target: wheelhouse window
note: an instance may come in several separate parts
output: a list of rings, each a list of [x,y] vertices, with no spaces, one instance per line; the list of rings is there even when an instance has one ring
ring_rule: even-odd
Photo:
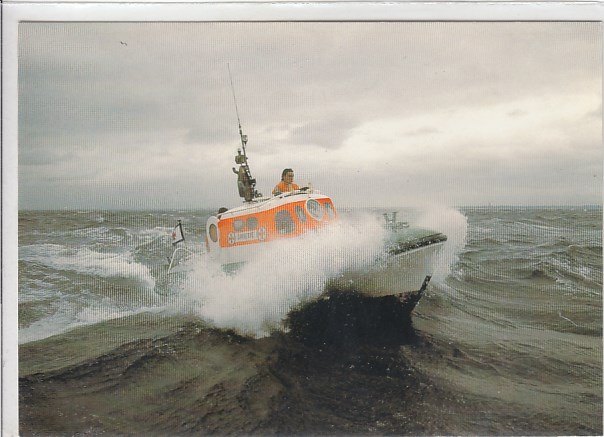
[[[255,217],[250,217],[246,220],[246,224],[247,230],[255,230],[258,226],[258,219]]]
[[[308,212],[315,220],[320,221],[323,219],[325,211],[324,210],[323,205],[316,200],[314,199],[309,199],[306,203],[306,208]]]
[[[243,230],[245,226],[245,224],[243,220],[235,220],[233,223],[233,229],[238,232]]]
[[[334,218],[335,216],[335,212],[331,203],[329,202],[325,202],[324,204],[324,208],[327,215],[330,220]]]
[[[295,229],[295,224],[292,216],[289,211],[285,210],[280,210],[275,215],[275,219],[277,231],[281,234],[287,234],[292,233]]]
[[[209,228],[209,234],[210,238],[213,242],[217,242],[218,240],[218,236],[217,227],[215,224],[211,224]]]
[[[299,205],[296,205],[294,209],[297,217],[300,222],[304,224],[307,222],[307,217],[303,207]]]

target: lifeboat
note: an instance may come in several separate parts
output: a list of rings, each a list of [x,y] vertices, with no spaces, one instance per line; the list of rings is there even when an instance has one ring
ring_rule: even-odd
[[[243,134],[237,110],[241,143],[234,161],[240,167],[231,169],[237,176],[237,185],[240,197],[244,199],[241,206],[230,208],[221,208],[207,220],[205,231],[206,255],[220,264],[227,271],[235,271],[241,265],[254,259],[261,247],[275,242],[298,238],[307,233],[327,227],[338,220],[338,214],[331,198],[308,186],[288,192],[265,197],[256,190],[256,180],[252,177],[246,152],[247,136]],[[326,293],[333,289],[354,291],[366,296],[378,297],[423,291],[434,272],[437,255],[447,238],[443,233],[414,228],[405,223],[396,221],[396,212],[391,215],[384,214],[387,237],[385,241],[384,257],[365,269],[341,272],[326,285]],[[174,245],[185,240],[180,221],[172,235]],[[176,260],[177,252],[186,250],[177,247],[169,261],[169,272],[179,264]]]
[[[261,248],[274,242],[298,238],[307,233],[325,228],[338,221],[338,214],[332,199],[309,185],[292,191],[265,197],[255,189],[256,181],[251,175],[246,152],[247,137],[241,133],[242,146],[238,151],[234,161],[240,166],[232,171],[236,174],[239,194],[244,200],[240,206],[230,208],[221,208],[207,219],[205,230],[206,255],[221,265],[226,272],[234,272],[242,265],[254,259]],[[335,289],[342,291],[353,291],[369,297],[380,297],[392,295],[403,295],[424,290],[433,273],[439,252],[447,237],[439,232],[411,227],[407,223],[396,221],[396,211],[390,215],[384,214],[386,232],[384,256],[362,270],[343,271],[326,284],[326,294]],[[180,222],[172,235],[178,241],[185,241]],[[173,266],[176,250],[170,262],[170,270]]]
[[[309,186],[266,198],[255,189],[256,181],[251,174],[245,149],[248,138],[241,133],[242,146],[238,151],[234,161],[240,166],[232,171],[237,175],[239,194],[244,200],[241,205],[231,208],[220,208],[217,213],[207,219],[205,230],[206,255],[215,262],[219,263],[226,272],[235,272],[242,265],[257,258],[261,250],[274,242],[298,238],[305,234],[330,226],[338,220],[338,214],[332,198]],[[361,270],[343,271],[336,277],[329,280],[325,287],[326,293],[335,288],[341,291],[353,291],[369,297],[381,297],[395,295],[402,297],[409,293],[423,292],[435,270],[438,255],[447,238],[443,233],[417,228],[396,220],[396,211],[389,215],[384,213],[385,240],[382,255],[372,264]],[[172,234],[175,245],[185,239],[180,221]],[[170,260],[169,272],[175,270],[178,251],[187,252],[182,248],[177,248]]]

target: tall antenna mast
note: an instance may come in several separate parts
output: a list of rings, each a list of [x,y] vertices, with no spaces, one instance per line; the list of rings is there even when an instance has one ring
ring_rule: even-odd
[[[243,135],[242,128],[240,118],[238,110],[238,104],[237,106],[236,96],[234,88],[232,76],[229,63],[227,63],[227,67],[228,69],[231,88],[237,117],[238,124],[240,137],[242,145],[244,157],[246,155],[245,148],[245,147],[247,143],[247,135]]]
[[[238,179],[237,183],[240,197],[242,197],[248,202],[252,201],[255,198],[263,196],[255,188],[256,180],[252,177],[247,160],[246,149],[247,135],[243,135],[233,82],[230,65],[227,63],[231,88],[237,116],[240,137],[242,146],[243,154],[241,153],[241,149],[238,149],[238,153],[234,161],[239,165],[239,169],[237,171],[234,167],[232,171],[238,175]]]

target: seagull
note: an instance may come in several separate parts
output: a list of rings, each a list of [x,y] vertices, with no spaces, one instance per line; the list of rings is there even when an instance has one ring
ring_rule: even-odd
[[[120,44],[127,46],[127,43],[122,41],[120,41]]]

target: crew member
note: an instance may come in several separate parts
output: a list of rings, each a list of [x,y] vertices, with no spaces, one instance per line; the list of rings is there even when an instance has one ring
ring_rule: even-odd
[[[272,192],[273,195],[277,195],[282,193],[289,192],[296,190],[299,190],[299,186],[293,182],[294,178],[294,174],[293,169],[289,168],[283,169],[281,180],[275,187]]]

